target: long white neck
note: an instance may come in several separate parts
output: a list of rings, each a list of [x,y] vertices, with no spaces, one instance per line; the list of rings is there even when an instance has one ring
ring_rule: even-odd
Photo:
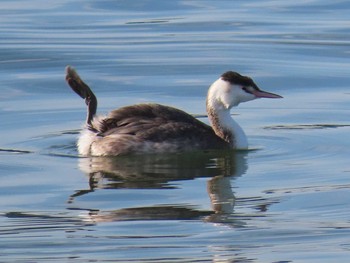
[[[245,134],[242,128],[232,118],[230,113],[230,109],[238,104],[230,102],[224,100],[220,94],[222,92],[228,92],[225,86],[227,84],[220,79],[213,83],[213,84],[209,90],[207,100],[207,111],[209,120],[217,136],[221,137],[221,138],[230,143],[233,148],[238,149],[248,149],[248,142]],[[216,86],[220,85],[220,89]]]
[[[230,143],[233,148],[238,149],[248,149],[248,142],[245,134],[243,130],[236,121],[233,120],[231,116],[230,111],[225,109],[216,110],[211,107],[208,111],[208,116],[212,126],[216,134],[223,139],[229,143]]]

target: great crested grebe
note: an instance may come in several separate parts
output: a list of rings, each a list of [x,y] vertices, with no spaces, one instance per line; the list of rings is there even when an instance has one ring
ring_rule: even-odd
[[[66,81],[75,92],[85,100],[87,107],[87,116],[86,125],[79,138],[77,143],[79,154],[86,156],[113,156],[125,154],[174,152],[195,150],[224,149],[248,149],[247,139],[243,130],[231,117],[230,109],[240,103],[260,98],[283,98],[279,95],[260,90],[251,78],[229,71],[225,73],[210,86],[206,102],[207,114],[212,127],[203,123],[188,113],[175,108],[158,104],[141,104],[123,107],[112,111],[106,116],[96,116],[97,99],[89,87],[82,80],[72,67],[66,66]]]

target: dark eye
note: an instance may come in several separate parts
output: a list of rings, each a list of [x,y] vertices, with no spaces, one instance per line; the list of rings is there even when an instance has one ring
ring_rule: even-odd
[[[253,93],[246,87],[242,87],[242,91],[243,90],[248,93],[251,94]]]

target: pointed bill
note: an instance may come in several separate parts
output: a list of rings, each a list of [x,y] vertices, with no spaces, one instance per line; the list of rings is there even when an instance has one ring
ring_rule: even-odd
[[[283,98],[283,97],[277,94],[272,93],[260,90],[255,90],[251,92],[258,98]]]

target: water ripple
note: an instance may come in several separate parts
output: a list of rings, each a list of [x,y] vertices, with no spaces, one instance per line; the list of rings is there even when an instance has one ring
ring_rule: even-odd
[[[125,1],[70,1],[14,0],[0,2],[0,57],[2,88],[0,99],[1,136],[0,260],[6,262],[274,262],[347,262],[349,257],[349,120],[349,2],[342,0],[329,2],[323,1],[163,1],[155,0]],[[66,89],[63,69],[66,64],[73,64],[85,74],[103,106],[102,111],[130,103],[145,101],[161,102],[194,112],[204,112],[206,87],[225,70],[235,70],[253,77],[259,85],[281,91],[285,98],[279,102],[262,100],[238,108],[248,113],[234,117],[243,121],[253,150],[226,156],[202,156],[191,154],[178,157],[100,159],[78,157],[75,144],[78,130],[73,130],[85,116],[84,104]]]
[[[350,127],[350,124],[292,124],[288,125],[278,125],[268,126],[264,127],[264,129],[273,130],[299,130],[318,129],[322,129],[337,128]]]
[[[34,152],[26,150],[12,149],[8,149],[0,148],[0,152],[12,153],[19,154],[25,154],[32,153]]]
[[[326,192],[339,190],[346,189],[350,189],[350,184],[343,184],[339,185],[333,185],[313,186],[309,186],[293,188],[285,188],[273,189],[265,190],[264,193],[269,194],[286,194],[305,193],[322,192]]]

